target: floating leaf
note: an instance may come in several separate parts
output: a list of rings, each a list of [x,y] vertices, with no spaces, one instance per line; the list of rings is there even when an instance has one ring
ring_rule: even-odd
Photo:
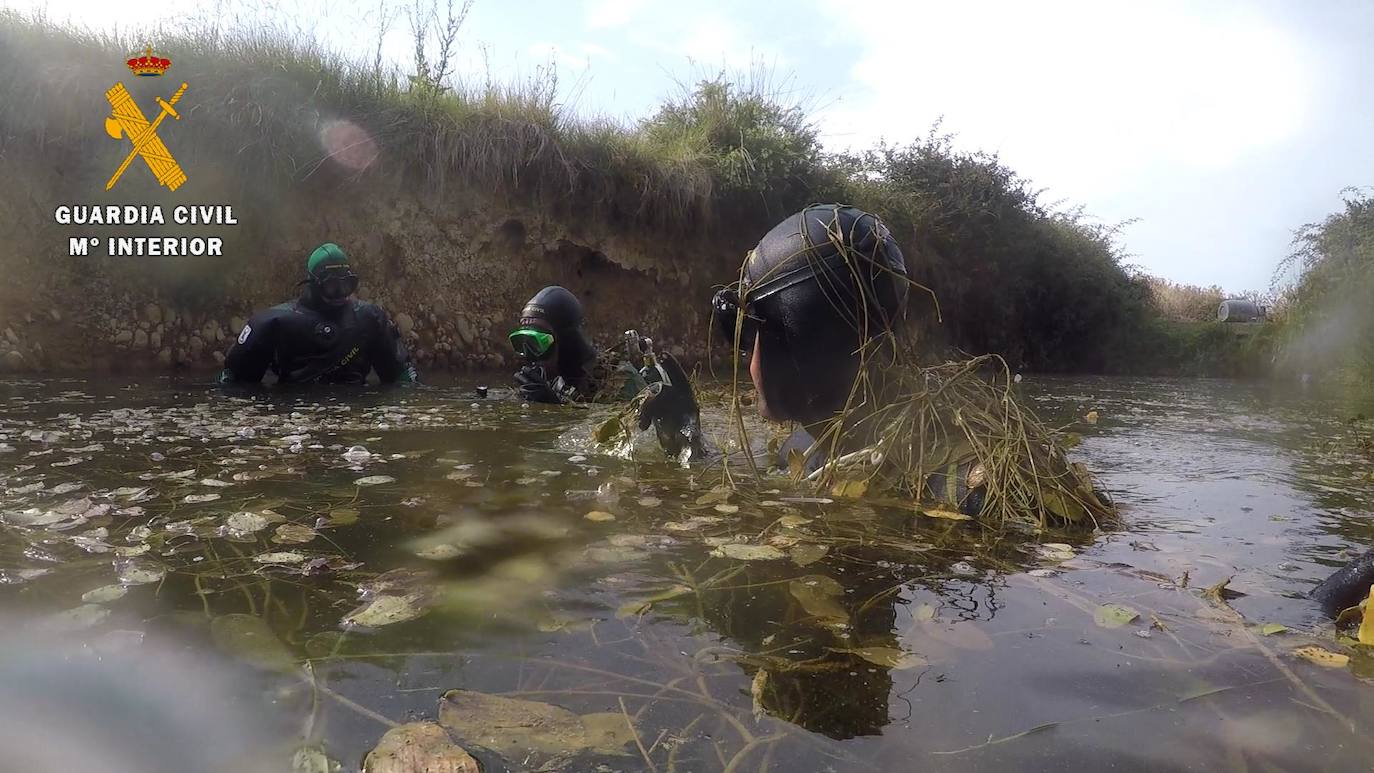
[[[756,721],[761,719],[765,712],[764,698],[768,677],[768,672],[764,669],[760,668],[755,674],[751,682],[752,713]]]
[[[116,584],[112,584],[97,588],[87,592],[82,595],[82,601],[91,604],[99,604],[117,600],[127,594],[127,586]]]
[[[213,501],[220,499],[221,495],[217,493],[208,493],[206,494],[198,494],[188,495],[183,498],[183,502],[188,503],[201,503]]]
[[[291,773],[335,773],[338,769],[338,765],[330,760],[328,756],[320,749],[315,747],[306,746],[297,749],[293,754],[292,761]]]
[[[775,560],[784,558],[785,554],[777,548],[770,545],[752,545],[737,543],[730,543],[719,547],[712,551],[712,555],[746,561],[759,560]]]
[[[564,708],[541,702],[502,697],[464,690],[451,690],[441,697],[438,722],[463,739],[496,751],[508,759],[529,760],[532,756],[561,757],[592,749],[612,754],[623,753],[622,749],[597,748],[599,744],[612,743],[623,736],[611,726],[609,717],[594,714],[590,729],[584,718]]]
[[[328,520],[330,524],[340,526],[353,524],[359,520],[359,512],[354,509],[337,509],[330,511]]]
[[[734,492],[730,487],[723,485],[714,486],[710,491],[696,499],[695,503],[699,505],[707,505],[719,503],[727,501],[733,496]]]
[[[1098,423],[1100,416],[1099,412],[1096,410],[1090,410],[1084,417],[1084,421],[1089,424],[1094,425]]]
[[[118,579],[122,584],[131,585],[148,584],[161,581],[165,575],[165,570],[160,567],[134,563],[130,563],[122,568],[118,574]]]
[[[944,509],[923,509],[921,513],[928,517],[959,521],[972,520],[971,516],[956,511]]]
[[[48,617],[41,624],[42,628],[53,633],[63,633],[79,631],[96,625],[104,621],[110,615],[110,610],[98,604],[89,603]]]
[[[280,524],[275,530],[273,540],[278,543],[289,544],[300,544],[312,541],[319,535],[314,529],[303,525],[292,523]]]
[[[1357,636],[1359,643],[1363,645],[1374,645],[1374,585],[1372,585],[1366,602],[1364,608],[1364,612]]]
[[[647,612],[653,604],[682,596],[692,592],[692,588],[681,585],[674,585],[665,590],[650,596],[641,601],[631,601],[624,604],[617,610],[617,618],[623,618],[637,616]]]
[[[822,575],[809,575],[788,582],[788,591],[809,615],[820,620],[823,625],[847,625],[849,620],[848,611],[836,600],[844,594],[843,586],[833,579]]]
[[[587,747],[592,751],[608,754],[623,754],[623,747],[635,741],[635,732],[631,724],[631,718],[625,714],[616,712],[600,712],[581,715],[580,719],[583,725]]]
[[[229,531],[241,534],[248,534],[265,528],[269,522],[266,517],[252,512],[241,511],[233,514],[226,519],[226,526]]]
[[[601,424],[594,430],[593,437],[599,443],[604,444],[608,444],[627,434],[625,426],[618,417],[612,417]]]
[[[584,515],[584,519],[595,522],[604,522],[616,520],[616,516],[610,512],[595,510],[589,512]]]
[[[346,615],[343,620],[344,625],[354,625],[372,628],[403,622],[417,618],[428,610],[420,603],[425,595],[416,593],[399,596],[382,595],[377,597]]]
[[[287,671],[294,667],[295,659],[293,655],[264,619],[255,615],[240,613],[233,613],[214,618],[211,622],[211,637],[219,649],[243,661],[268,670]]]
[[[875,646],[869,647],[842,649],[835,649],[831,651],[853,654],[873,664],[897,670],[902,670],[927,665],[927,661],[918,654],[906,652],[898,648]]]
[[[1139,612],[1123,605],[1111,603],[1100,606],[1094,612],[1094,621],[1100,627],[1112,629],[1121,627],[1135,621],[1139,616]]]
[[[797,514],[786,514],[778,518],[778,524],[784,528],[790,529],[794,529],[806,524],[810,523],[813,519]]]
[[[206,478],[199,481],[200,484],[208,487],[229,487],[235,485],[231,482],[223,481],[211,478]]]
[[[1331,651],[1316,645],[1307,645],[1293,650],[1292,654],[1304,660],[1319,666],[1331,668],[1339,668],[1344,667],[1349,663],[1350,659],[1347,655]]]
[[[653,508],[658,507],[662,504],[662,500],[656,497],[646,496],[637,500],[637,504],[646,508]]]
[[[404,724],[390,729],[363,761],[363,773],[480,773],[478,762],[453,741],[442,727],[432,722],[425,721]]]
[[[468,551],[461,547],[450,543],[438,543],[427,547],[415,550],[416,555],[427,560],[450,560],[465,555]]]
[[[265,564],[290,564],[299,563],[305,560],[305,555],[295,552],[270,552],[254,556],[254,562]]]
[[[373,486],[395,482],[395,478],[390,476],[382,475],[376,475],[359,478],[355,480],[354,484],[358,486]]]
[[[1289,630],[1286,626],[1275,623],[1269,623],[1259,626],[1258,630],[1261,635],[1268,636],[1286,632]]]
[[[836,482],[832,488],[832,495],[840,497],[858,498],[864,496],[868,489],[868,480],[849,480]]]
[[[739,512],[739,506],[732,504],[718,504],[713,507],[717,511],[724,514],[734,514]]]

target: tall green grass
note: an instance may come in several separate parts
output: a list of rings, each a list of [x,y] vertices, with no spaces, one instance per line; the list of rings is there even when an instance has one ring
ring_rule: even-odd
[[[1374,393],[1374,347],[1374,194],[1367,190],[1349,189],[1342,209],[1327,216],[1322,222],[1305,225],[1296,232],[1293,252],[1276,273],[1277,277],[1296,269],[1299,280],[1284,291],[1284,329],[1281,353],[1282,363],[1290,369],[1319,376],[1332,376],[1362,385],[1366,393]]]

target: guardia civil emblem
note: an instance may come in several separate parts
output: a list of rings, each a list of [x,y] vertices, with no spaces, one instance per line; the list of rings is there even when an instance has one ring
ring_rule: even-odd
[[[189,87],[184,81],[168,100],[156,97],[159,114],[150,122],[120,81],[105,93],[113,114],[104,121],[108,135],[116,140],[127,139],[132,147],[105,187],[107,191],[112,189],[136,158],[141,158],[160,184],[173,192],[186,181],[187,176],[156,132],[168,115],[179,121],[181,117],[174,107]],[[165,74],[172,64],[171,60],[154,54],[149,46],[143,55],[137,55],[127,60],[126,64],[133,74],[140,77],[159,77]]]

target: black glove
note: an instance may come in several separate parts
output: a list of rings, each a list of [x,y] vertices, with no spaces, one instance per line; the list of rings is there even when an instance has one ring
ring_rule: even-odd
[[[527,402],[534,402],[560,404],[564,401],[557,391],[549,383],[545,369],[541,365],[533,364],[528,364],[521,367],[514,375],[516,390],[521,399]]]
[[[700,411],[687,375],[674,356],[666,353],[659,359],[663,374],[650,367],[641,368],[641,375],[656,391],[642,405],[639,412],[639,428],[644,430],[653,425],[661,445],[672,458],[679,458],[684,449],[690,449],[693,456],[699,456],[704,450],[700,426]]]

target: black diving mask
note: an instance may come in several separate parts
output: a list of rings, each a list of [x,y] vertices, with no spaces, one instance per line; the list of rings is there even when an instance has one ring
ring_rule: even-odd
[[[356,291],[359,285],[359,278],[349,270],[345,269],[341,271],[332,271],[322,276],[312,276],[311,280],[315,285],[320,296],[325,302],[336,303],[344,301]]]
[[[818,260],[808,260],[793,268],[766,278],[753,287],[737,282],[717,290],[712,299],[713,326],[726,344],[746,358],[751,354],[756,341],[759,327],[767,323],[766,317],[760,315],[756,308],[756,304],[778,293],[808,281],[816,281],[818,272],[832,266],[846,264],[842,255],[832,255]],[[736,347],[736,329],[738,323],[739,329],[738,347]],[[740,289],[744,286],[742,299]]]

